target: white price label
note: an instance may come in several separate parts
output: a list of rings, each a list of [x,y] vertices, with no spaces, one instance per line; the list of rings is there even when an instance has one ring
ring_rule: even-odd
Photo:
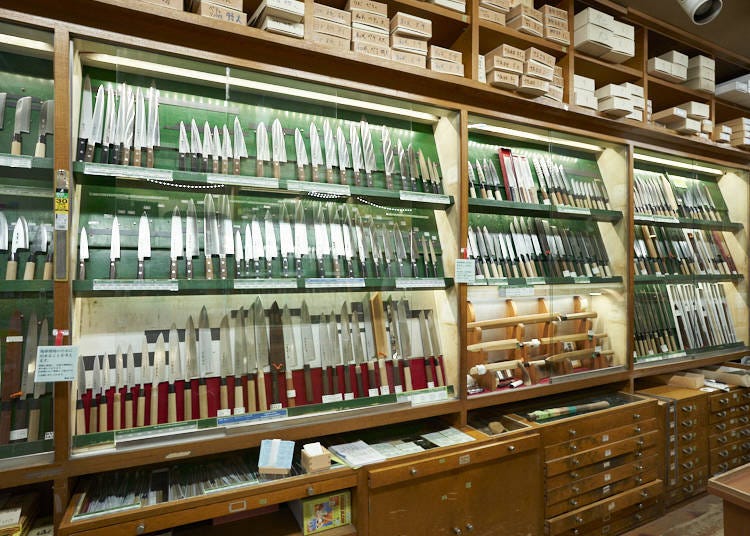
[[[368,391],[368,396],[371,397],[375,397],[379,395],[380,394],[377,388],[369,388]]]
[[[4,155],[0,155],[0,166],[18,168],[32,168],[32,157],[28,156],[2,154]]]
[[[407,191],[401,190],[399,193],[399,199],[403,201],[419,202],[434,203],[446,205],[450,205],[450,197],[446,195],[442,194],[427,193]]]
[[[279,180],[274,178],[236,175],[207,174],[206,178],[207,182],[211,184],[234,185],[242,187],[269,189],[279,189]]]
[[[471,259],[455,259],[455,282],[458,283],[474,284],[476,282],[475,261]]]
[[[37,347],[37,357],[34,383],[42,383],[64,381],[62,382],[73,381],[76,375],[78,363],[78,347],[67,345],[65,346],[41,346]]]

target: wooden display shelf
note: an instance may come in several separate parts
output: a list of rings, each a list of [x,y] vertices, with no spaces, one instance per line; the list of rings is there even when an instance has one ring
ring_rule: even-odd
[[[212,524],[202,524],[175,530],[175,536],[303,536],[303,533],[289,509],[282,508],[275,512],[257,517],[252,517],[235,521]],[[325,531],[325,536],[355,536],[357,532],[353,525],[340,526]]]
[[[711,95],[703,92],[691,89],[684,85],[667,81],[656,77],[652,75],[647,76],[648,86],[648,93],[649,99],[653,101],[653,111],[656,113],[667,108],[680,105],[690,101],[697,101],[707,103],[711,101]]]
[[[20,459],[12,459],[13,465],[4,468],[4,462],[0,461],[0,490],[45,482],[50,482],[59,477],[65,474],[64,466],[59,463],[53,462],[53,453],[49,452],[38,456],[28,456]],[[18,463],[21,459],[24,463]]]
[[[750,116],[750,111],[739,104],[726,100],[719,96],[713,96],[714,105],[714,115],[713,119],[716,125],[743,116],[747,117]]]
[[[604,277],[597,277],[582,276],[578,277],[546,277],[514,278],[496,278],[485,280],[478,279],[472,286],[496,286],[501,288],[514,287],[531,287],[544,290],[559,289],[562,285],[573,286],[579,286],[583,288],[590,284],[594,289],[598,285],[608,285],[622,286],[623,280],[622,276]]]
[[[623,216],[622,212],[613,210],[583,209],[575,207],[543,205],[486,199],[473,198],[468,200],[469,213],[498,214],[537,217],[578,220],[589,220],[616,223],[622,220]]]
[[[683,358],[678,358],[667,363],[653,362],[647,362],[635,365],[631,375],[634,379],[662,374],[666,374],[685,370],[719,364],[738,359],[748,354],[750,348],[741,344],[739,346],[723,350],[716,350],[692,353]]]
[[[0,295],[3,296],[24,295],[44,293],[51,293],[53,289],[53,282],[50,280],[22,280],[0,280]]]
[[[616,64],[592,57],[576,51],[574,63],[575,67],[575,74],[584,76],[596,80],[598,86],[600,86],[612,83],[619,84],[626,82],[638,83],[643,77],[643,72],[625,64]]]
[[[479,32],[479,49],[480,53],[484,54],[503,44],[507,44],[524,50],[530,47],[534,47],[542,50],[560,59],[567,54],[569,47],[540,37],[521,32],[509,27],[500,25],[486,20],[478,20]]]
[[[667,219],[661,219],[658,217],[641,214],[635,214],[633,220],[635,225],[655,225],[660,227],[683,228],[692,228],[710,230],[726,231],[735,233],[743,229],[744,225],[738,222],[720,222],[709,220],[701,220],[685,218]]]

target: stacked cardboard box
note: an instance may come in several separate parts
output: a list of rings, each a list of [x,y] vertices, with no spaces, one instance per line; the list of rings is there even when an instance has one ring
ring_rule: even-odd
[[[739,77],[716,85],[715,90],[717,96],[743,106],[750,107],[750,89],[748,86],[750,79],[750,75],[743,75]]]
[[[390,39],[389,41],[390,21],[387,15],[388,11],[387,4],[370,0],[349,0],[346,5],[346,9],[351,15],[352,35],[351,50],[358,53],[385,59],[391,59]]]
[[[538,49],[531,47],[525,51],[504,43],[484,56],[486,76],[489,84],[502,89],[514,90],[521,94],[534,97],[545,95],[561,103],[563,82],[562,70],[555,65],[555,57]]]
[[[453,50],[440,47],[434,45],[430,45],[428,55],[429,68],[433,71],[460,76],[464,76],[464,69],[462,53]]]
[[[339,50],[346,51],[350,50],[352,30],[351,25],[351,13],[347,11],[337,9],[321,4],[315,3],[313,11],[313,27],[312,40],[322,45]]]
[[[480,0],[479,5],[479,17],[480,19],[504,26],[511,6],[510,0]]]
[[[683,84],[692,89],[713,94],[715,90],[715,61],[708,57],[699,55],[688,59],[687,81]]]
[[[574,45],[575,49],[588,55],[614,63],[620,63],[635,56],[634,27],[616,20],[610,15],[592,8],[586,8],[575,15],[574,34],[575,38]]]
[[[650,58],[648,62],[648,72],[654,76],[671,82],[680,83],[687,81],[688,61],[688,56],[675,50],[673,50],[659,56]]]
[[[725,124],[714,126],[711,138],[714,141],[718,143],[730,143],[732,134],[732,127]]]
[[[506,18],[506,22],[507,26],[520,32],[539,37],[544,37],[543,15],[541,11],[527,5],[518,3],[511,8]]]
[[[503,44],[484,55],[484,69],[486,73],[486,81],[491,85],[502,89],[515,90],[519,88],[520,78],[524,73],[525,51],[507,44]]]
[[[188,0],[188,7],[190,11],[213,19],[245,25],[247,24],[247,15],[242,11],[243,7],[243,0]]]
[[[399,63],[414,67],[426,68],[426,60],[428,49],[428,42],[432,35],[432,20],[423,18],[401,12],[397,12],[390,22],[390,37],[391,59]]]
[[[595,95],[595,83],[594,79],[589,78],[579,75],[574,75],[574,85],[573,100],[572,104],[583,107],[595,110],[597,109],[597,99]]]
[[[710,108],[707,104],[699,102],[691,101],[678,106],[666,109],[653,114],[653,121],[679,133],[684,134],[697,135],[701,133],[703,129],[702,121],[709,119]]]
[[[750,149],[750,118],[744,117],[740,117],[724,123],[721,125],[723,126],[731,128],[730,140],[729,142],[732,146],[744,149]]]
[[[429,0],[429,2],[461,13],[466,13],[466,4],[465,0]]]
[[[610,84],[598,88],[595,92],[597,100],[597,110],[602,113],[609,116],[619,118],[628,116],[633,114],[634,110],[629,91],[624,85]]]
[[[183,0],[143,0],[148,3],[168,8],[183,11]]]
[[[629,115],[625,116],[626,119],[630,119],[643,122],[644,119],[646,104],[644,97],[644,91],[643,87],[632,83],[627,82],[620,85],[625,88],[630,100],[633,110]]]
[[[543,35],[546,39],[566,46],[570,44],[570,35],[568,21],[568,11],[549,5],[545,5],[541,7],[543,27]]]
[[[273,33],[299,38],[304,38],[304,23],[303,23],[305,7],[304,1],[294,0],[263,0],[249,20],[248,24]]]

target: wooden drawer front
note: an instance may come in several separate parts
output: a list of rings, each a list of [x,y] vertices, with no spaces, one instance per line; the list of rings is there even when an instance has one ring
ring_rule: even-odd
[[[731,390],[733,391],[716,393],[709,395],[709,409],[711,412],[718,411],[728,408],[740,405],[746,401],[739,390]]]
[[[679,475],[691,472],[699,467],[708,463],[709,457],[708,453],[703,453],[692,457],[685,457],[676,461],[673,468],[676,469],[676,474]]]
[[[553,518],[546,521],[547,532],[549,536],[557,536],[561,534],[565,534],[574,529],[603,518],[608,515],[612,516],[624,509],[659,495],[662,491],[662,480],[657,480],[624,492],[613,497],[605,499]]]
[[[705,441],[701,443],[695,442],[683,445],[678,445],[674,450],[677,460],[684,459],[688,459],[697,456],[704,456],[704,458],[708,451]]]
[[[701,397],[700,398],[682,401],[678,401],[676,405],[675,418],[678,419],[682,416],[697,415],[705,415],[707,412],[707,402],[705,398]]]
[[[586,533],[586,536],[614,536],[620,534],[648,521],[655,519],[661,514],[662,510],[661,505],[654,505],[639,512],[630,514],[625,516],[620,516],[605,523],[596,530]]]
[[[644,401],[609,410],[581,416],[554,423],[542,429],[543,436],[545,445],[553,445],[571,440],[596,434],[634,423],[640,423],[657,417],[658,408],[656,400],[644,400]]]
[[[703,415],[695,413],[684,415],[678,415],[676,419],[676,433],[679,435],[688,432],[692,432],[704,428],[707,424],[707,417],[705,413]]]
[[[519,454],[540,447],[540,437],[537,433],[515,439],[469,448],[440,456],[436,456],[369,471],[369,487],[373,489],[397,483],[408,481],[457,469],[464,469],[471,466]]]
[[[718,434],[714,434],[709,437],[709,448],[713,449],[725,446],[730,443],[738,441],[743,438],[742,437],[738,429],[732,429],[722,433]]]
[[[730,459],[724,459],[712,458],[710,467],[712,475],[720,474],[727,471],[744,464],[748,462],[741,455]],[[750,458],[748,455],[745,458]]]
[[[622,521],[627,518],[640,519],[639,523],[658,516],[663,510],[661,495],[653,498],[637,503],[618,512],[614,515],[608,515],[594,521],[583,526],[572,529],[564,534],[574,536],[585,536],[594,535],[599,536],[603,535],[608,536],[613,536],[621,531],[616,529]]]
[[[575,496],[560,502],[553,504],[548,499],[545,513],[546,518],[553,517],[615,495],[643,484],[657,479],[659,475],[660,469],[653,465],[642,474],[629,477]]]
[[[726,460],[738,456],[742,454],[741,447],[739,442],[735,442],[715,448],[710,450],[710,455],[712,459],[722,460]]]
[[[551,460],[606,444],[629,438],[640,434],[658,430],[658,423],[656,419],[649,419],[642,422],[634,423],[630,423],[624,426],[607,430],[596,434],[578,438],[565,442],[550,446],[545,447],[545,459]]]
[[[735,429],[740,428],[742,424],[736,415],[715,423],[710,424],[709,430],[711,434],[723,433]]]
[[[550,504],[559,502],[607,485],[611,485],[621,480],[631,478],[637,475],[642,475],[646,470],[658,467],[658,456],[654,455],[640,461],[624,464],[608,470],[575,481],[564,486],[552,489],[547,486],[546,497],[546,503]]]
[[[714,412],[709,412],[709,423],[714,423],[723,422],[730,419],[741,417],[748,414],[743,408],[747,408],[748,404],[744,403],[740,405],[722,409]]]
[[[670,490],[665,493],[665,504],[668,506],[676,504],[686,499],[705,491],[707,483],[707,478],[702,478],[691,483],[678,486]]]
[[[577,454],[545,462],[546,474],[550,476],[583,467],[630,452],[642,453],[644,449],[657,444],[660,435],[659,431],[654,431],[646,434],[581,452]]]
[[[645,449],[641,452],[632,452],[610,459],[566,472],[553,476],[548,476],[545,481],[547,489],[553,489],[565,486],[574,485],[583,479],[612,470],[626,464],[633,464],[638,463],[643,464],[642,460],[653,457],[660,459],[661,453],[658,445]]]

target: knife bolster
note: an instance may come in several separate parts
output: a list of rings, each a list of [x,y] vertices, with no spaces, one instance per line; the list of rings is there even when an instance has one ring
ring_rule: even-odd
[[[339,171],[340,171],[340,181],[342,185],[347,185],[348,183],[346,168],[342,166]]]
[[[116,264],[115,260],[111,260],[110,263],[109,278],[112,279],[116,279]]]
[[[305,176],[304,167],[302,166],[298,166],[297,169],[297,180],[301,181],[305,181]]]
[[[155,167],[154,166],[154,148],[150,146],[147,150],[146,167],[151,168]]]
[[[187,258],[186,261],[186,277],[189,281],[193,279],[193,263],[192,258]]]
[[[261,160],[257,160],[256,163],[256,176],[259,177],[263,177],[264,175],[264,168],[263,161]]]
[[[207,280],[213,280],[214,278],[213,262],[212,257],[207,255],[205,258],[205,276]]]
[[[129,166],[130,164],[130,147],[123,147],[122,153],[121,156],[121,164],[125,166]]]
[[[170,262],[170,279],[175,280],[177,279],[178,275],[177,260],[173,258]]]
[[[312,165],[311,168],[311,178],[313,182],[319,182],[319,169],[317,165]]]
[[[280,162],[275,162],[275,160],[272,164],[273,170],[273,177],[277,179],[280,179]]]
[[[95,150],[95,145],[91,144],[87,144],[84,159],[85,162],[93,162]]]
[[[84,161],[86,157],[88,139],[80,138],[78,140],[76,155],[77,155],[77,161]]]

